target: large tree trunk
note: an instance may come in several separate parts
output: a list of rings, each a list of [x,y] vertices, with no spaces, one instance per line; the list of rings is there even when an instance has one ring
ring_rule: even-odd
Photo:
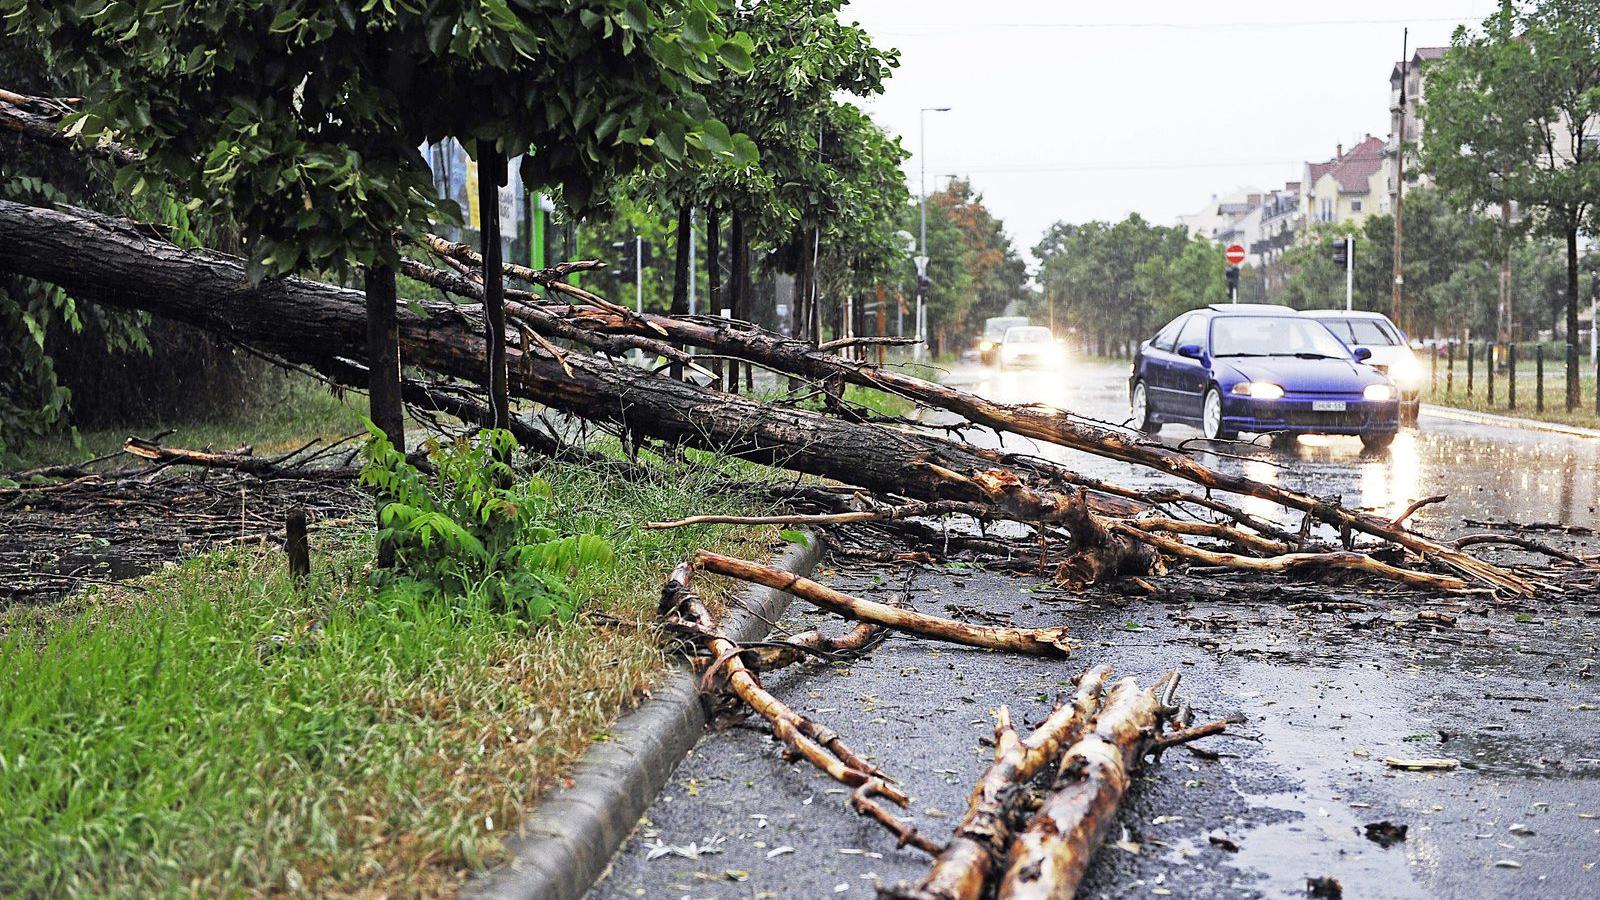
[[[487,384],[493,428],[506,428],[510,420],[507,380],[507,363],[504,342],[492,339],[494,335],[503,335],[506,327],[504,300],[504,282],[499,213],[499,189],[506,170],[505,160],[492,141],[480,140],[478,144],[479,158],[478,198],[481,251],[483,258],[483,303],[488,369]]]
[[[1567,257],[1565,322],[1566,326],[1566,411],[1571,412],[1581,404],[1581,395],[1579,357],[1580,353],[1578,320],[1579,298],[1579,265],[1578,230],[1575,220],[1566,226],[1565,233]],[[1598,383],[1595,390],[1600,390]]]
[[[405,454],[405,432],[397,310],[397,289],[395,268],[385,263],[369,266],[365,273],[365,319],[366,357],[368,361],[369,416],[399,453]],[[380,567],[387,568],[393,565],[396,550],[391,542],[381,542],[378,548],[377,561]]]
[[[715,202],[707,206],[706,227],[707,315],[718,317],[725,305],[720,264],[720,232],[721,226],[719,210]],[[738,386],[738,370],[736,361],[726,360],[726,388],[736,393]]]
[[[689,385],[579,351],[565,352],[560,360],[538,345],[507,347],[510,392],[593,422],[610,422],[659,439],[845,482],[871,491],[928,500],[994,501],[976,477],[1009,465],[999,453],[912,431],[851,422],[801,409],[769,406],[741,397]],[[198,327],[340,377],[349,372],[340,359],[367,361],[364,300],[357,291],[300,278],[271,279],[251,286],[238,259],[210,252],[183,250],[122,219],[65,213],[0,200],[0,270],[55,283],[80,298],[113,307],[146,311]],[[446,376],[483,385],[484,335],[478,317],[452,304],[428,302],[397,311],[399,346],[410,365]],[[1077,495],[1022,487],[1004,499],[1039,509],[1066,510],[1078,504]],[[1129,516],[1143,506],[1103,494],[1088,498],[1096,512]]]
[[[736,206],[731,212],[730,231],[730,251],[732,259],[733,300],[732,304],[733,318],[747,322],[752,320],[751,297],[752,293],[749,246],[744,217]],[[753,367],[744,365],[745,388],[753,392]]]
[[[689,313],[688,292],[689,272],[693,262],[691,207],[686,205],[679,209],[675,237],[675,256],[673,294],[669,313],[674,316],[683,316]],[[670,367],[671,378],[682,379],[684,368],[682,364],[674,362]]]

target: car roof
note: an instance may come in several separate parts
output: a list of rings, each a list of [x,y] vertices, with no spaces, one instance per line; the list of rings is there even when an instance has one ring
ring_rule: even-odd
[[[1306,315],[1316,317],[1328,317],[1357,318],[1379,320],[1388,320],[1387,316],[1381,313],[1372,311],[1351,311],[1336,309],[1318,309],[1301,311]]]
[[[1270,314],[1292,316],[1299,316],[1300,312],[1290,307],[1272,304],[1232,303],[1228,304],[1210,304],[1205,309],[1215,314],[1236,315],[1255,314],[1253,315]]]

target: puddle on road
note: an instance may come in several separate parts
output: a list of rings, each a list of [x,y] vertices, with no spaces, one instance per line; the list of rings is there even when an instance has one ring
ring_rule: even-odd
[[[1305,896],[1307,878],[1329,876],[1339,879],[1348,897],[1423,897],[1428,893],[1415,882],[1414,868],[1433,865],[1434,854],[1427,835],[1413,828],[1409,840],[1386,850],[1363,837],[1364,824],[1391,817],[1381,809],[1350,807],[1353,786],[1383,776],[1383,756],[1400,753],[1407,736],[1431,728],[1430,723],[1392,714],[1408,709],[1411,699],[1390,674],[1358,676],[1337,669],[1286,667],[1247,662],[1240,667],[1239,684],[1264,686],[1262,691],[1244,690],[1238,695],[1252,728],[1259,731],[1263,757],[1293,783],[1287,790],[1261,794],[1243,793],[1250,805],[1292,813],[1294,817],[1232,835],[1241,848],[1227,863],[1262,879],[1259,886],[1268,896]],[[1359,732],[1360,738],[1344,739],[1346,730]],[[1392,715],[1378,716],[1372,710],[1387,710]]]

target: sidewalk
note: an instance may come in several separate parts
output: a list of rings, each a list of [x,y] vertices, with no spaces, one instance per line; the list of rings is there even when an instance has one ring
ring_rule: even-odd
[[[1587,438],[1600,438],[1600,429],[1590,428],[1522,417],[1461,409],[1425,403],[1420,407],[1422,415],[1439,417],[1455,421],[1512,428],[1543,431]]]

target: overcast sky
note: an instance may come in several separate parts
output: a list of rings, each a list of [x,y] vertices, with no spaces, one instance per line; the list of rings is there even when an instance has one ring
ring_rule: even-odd
[[[919,108],[951,106],[952,112],[927,114],[927,184],[936,191],[951,173],[970,177],[1024,254],[1054,220],[1120,219],[1133,210],[1161,225],[1241,186],[1272,188],[1299,178],[1303,161],[1330,157],[1336,144],[1388,133],[1388,74],[1401,54],[1402,29],[1409,26],[1411,46],[1444,45],[1458,23],[1477,24],[1497,6],[1495,0],[1346,0],[1338,4],[1250,0],[1202,5],[1191,0],[1137,0],[1096,4],[1042,0],[853,0],[843,14],[866,27],[880,46],[899,48],[902,61],[883,95],[864,104],[875,120],[904,139],[913,194],[919,179]]]

